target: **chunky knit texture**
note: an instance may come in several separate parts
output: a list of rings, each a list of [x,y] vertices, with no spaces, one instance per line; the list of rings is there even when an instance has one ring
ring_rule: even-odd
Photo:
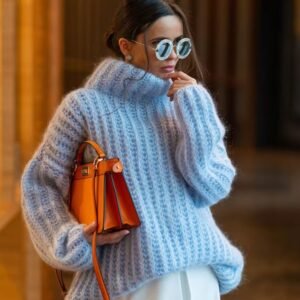
[[[243,268],[243,258],[239,250],[231,244],[217,226],[209,207],[228,196],[236,171],[229,158],[224,143],[225,129],[219,118],[210,95],[202,85],[189,86],[177,91],[172,102],[166,95],[172,81],[164,80],[124,62],[113,58],[106,58],[97,67],[82,88],[73,91],[66,95],[49,124],[41,142],[30,161],[26,164],[22,177],[22,205],[24,217],[36,250],[44,261],[55,268],[77,272],[74,279],[67,299],[91,300],[101,298],[92,267],[91,245],[83,237],[83,227],[70,214],[65,204],[69,194],[69,181],[76,150],[84,139],[93,139],[104,148],[108,157],[119,157],[124,164],[124,174],[142,223],[140,227],[131,231],[120,243],[98,247],[103,276],[112,297],[126,294],[148,282],[165,274],[185,269],[190,266],[210,265],[217,276],[222,294],[229,292],[239,284]],[[92,150],[85,154],[91,158]]]

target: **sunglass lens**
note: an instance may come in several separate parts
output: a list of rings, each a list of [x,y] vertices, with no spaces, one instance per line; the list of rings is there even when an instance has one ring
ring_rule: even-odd
[[[172,42],[168,40],[163,40],[159,42],[156,48],[156,55],[159,60],[166,60],[170,55],[172,51],[173,47]]]
[[[184,38],[178,42],[177,47],[177,55],[180,59],[184,59],[185,58],[190,54],[192,47],[192,46],[191,42],[189,38]]]

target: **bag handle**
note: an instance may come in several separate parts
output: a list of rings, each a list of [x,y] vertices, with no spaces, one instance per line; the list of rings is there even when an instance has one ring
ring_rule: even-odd
[[[101,158],[105,158],[106,156],[106,155],[103,149],[95,142],[91,140],[87,140],[83,142],[82,142],[79,147],[76,154],[75,164],[80,165],[81,165],[83,157],[83,155],[84,151],[87,146],[88,145],[92,146],[96,151],[99,157]]]

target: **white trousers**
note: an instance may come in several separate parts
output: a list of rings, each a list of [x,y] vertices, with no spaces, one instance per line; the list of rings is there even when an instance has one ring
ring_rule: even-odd
[[[168,274],[164,277],[153,280],[128,295],[115,298],[114,300],[187,300],[220,300],[219,286],[216,277],[210,267],[206,266],[200,267],[193,267],[183,271]]]

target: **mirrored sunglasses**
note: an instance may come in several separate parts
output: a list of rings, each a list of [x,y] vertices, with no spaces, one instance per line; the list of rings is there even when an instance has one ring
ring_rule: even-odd
[[[164,39],[159,42],[155,48],[156,55],[157,59],[162,61],[167,59],[171,54],[175,46],[175,48],[176,54],[179,59],[185,59],[191,52],[192,48],[192,44],[190,39],[188,38],[182,38],[174,45],[172,41],[168,39]]]
[[[164,39],[158,42],[158,44],[153,49],[155,50],[156,58],[161,61],[166,60],[171,54],[175,46],[175,48],[176,54],[179,59],[185,59],[191,53],[192,47],[191,39],[189,38],[182,38],[174,44],[171,40],[167,39]],[[133,40],[133,42],[134,42],[138,44],[144,45],[144,44]]]

